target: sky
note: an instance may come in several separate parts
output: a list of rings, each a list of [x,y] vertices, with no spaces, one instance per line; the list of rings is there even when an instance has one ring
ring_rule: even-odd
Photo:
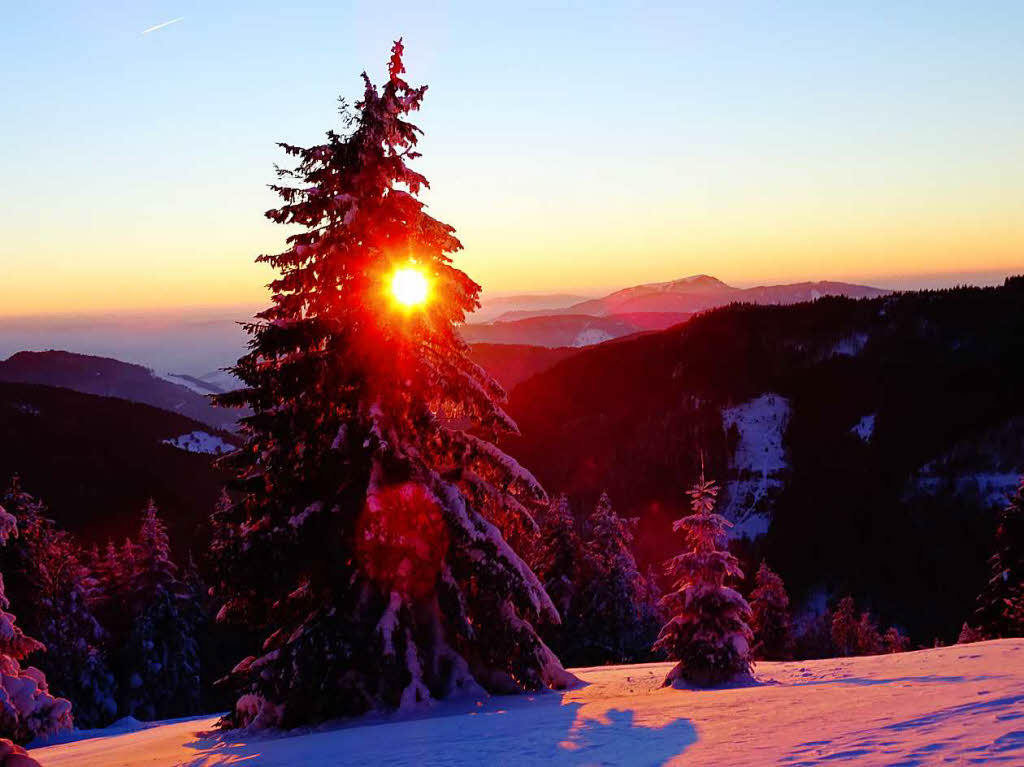
[[[404,36],[409,82],[430,85],[417,122],[425,132],[417,167],[433,185],[425,197],[432,215],[455,226],[465,247],[455,262],[490,293],[589,292],[707,272],[735,285],[837,278],[892,287],[995,280],[1024,267],[1024,2],[741,3],[725,2],[432,3],[316,1],[44,1],[6,5],[0,39],[2,119],[0,123],[0,316],[264,304],[270,272],[252,261],[258,253],[280,251],[286,231],[261,215],[276,202],[266,187],[282,157],[274,142],[313,143],[338,124],[336,98],[358,99],[362,69],[381,80],[392,39]]]

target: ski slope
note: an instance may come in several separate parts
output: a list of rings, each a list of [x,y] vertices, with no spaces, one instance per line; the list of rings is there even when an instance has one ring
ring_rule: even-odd
[[[80,734],[86,739],[31,750],[44,767],[116,767],[120,765],[230,765],[292,767],[308,765],[525,765],[545,763],[572,765],[816,765],[855,765],[1024,764],[1024,638],[948,647],[895,655],[757,665],[755,686],[705,691],[659,687],[671,664],[649,664],[576,670],[584,685],[567,693],[442,703],[417,716],[367,718],[345,725],[286,735],[220,734],[209,732],[217,717],[146,725]]]

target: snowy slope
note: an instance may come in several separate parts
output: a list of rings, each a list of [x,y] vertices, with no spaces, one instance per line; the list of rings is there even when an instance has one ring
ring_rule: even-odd
[[[171,439],[166,439],[162,442],[187,452],[220,455],[234,451],[234,446],[217,436],[201,430],[197,430]]]
[[[379,718],[344,727],[282,737],[228,736],[208,733],[216,718],[173,722],[126,734],[95,731],[91,739],[31,750],[44,767],[116,767],[120,765],[230,765],[294,767],[301,765],[508,765],[548,763],[574,765],[830,765],[911,765],[996,763],[1024,765],[1024,640],[1004,640],[895,655],[758,665],[758,686],[710,691],[665,689],[658,687],[670,664],[650,664],[577,670],[585,685],[568,693],[439,704],[430,714],[414,718]]]
[[[775,393],[768,392],[739,405],[721,410],[725,430],[735,427],[740,437],[729,467],[736,471],[736,479],[723,483],[726,491],[722,513],[735,524],[730,530],[730,536],[754,538],[767,532],[771,519],[770,502],[783,485],[779,476],[788,466],[784,440],[785,431],[790,418],[790,404],[787,398]]]

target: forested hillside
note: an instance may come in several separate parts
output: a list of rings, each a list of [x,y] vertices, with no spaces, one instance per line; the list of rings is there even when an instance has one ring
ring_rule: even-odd
[[[623,514],[641,517],[638,541],[641,563],[663,560],[669,522],[685,507],[683,490],[697,478],[702,451],[708,474],[723,480],[725,510],[754,541],[735,544],[749,564],[765,553],[799,597],[854,592],[861,602],[917,635],[954,638],[984,580],[995,511],[1024,468],[1024,280],[1017,278],[998,288],[968,288],[896,295],[867,300],[832,298],[791,306],[736,305],[708,312],[675,329],[584,350],[514,388],[509,407],[523,434],[506,446],[554,492],[567,492],[577,510],[590,507],[605,489]]]

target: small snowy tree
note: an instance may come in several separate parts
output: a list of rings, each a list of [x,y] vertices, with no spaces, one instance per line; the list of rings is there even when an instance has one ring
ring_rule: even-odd
[[[22,668],[19,662],[29,654],[47,649],[42,643],[25,635],[17,624],[15,616],[7,610],[11,607],[5,592],[2,576],[0,579],[0,737],[20,742],[70,729],[72,725],[71,704],[68,700],[50,695],[45,675],[38,669],[30,666]],[[0,507],[0,545],[6,545],[9,539],[18,535],[16,518]]]
[[[990,578],[979,597],[977,615],[980,629],[991,637],[1009,637],[1024,636],[1024,620],[1013,606],[1015,602],[1024,598],[1024,477],[1022,477],[1016,490],[1000,514],[995,539],[995,551],[990,560]]]
[[[750,605],[752,614],[751,625],[755,640],[753,651],[755,658],[776,661],[789,659],[792,655],[793,643],[791,620],[789,608],[789,598],[782,580],[763,560],[755,577],[755,587],[750,596]]]
[[[833,649],[838,656],[851,656],[856,654],[857,650],[859,619],[857,615],[856,606],[852,596],[846,596],[840,602],[832,616],[831,627],[831,634]]]
[[[250,351],[232,371],[246,386],[218,399],[222,405],[251,407],[254,414],[242,420],[246,445],[226,462],[236,470],[239,501],[228,515],[237,540],[220,586],[220,617],[258,630],[264,639],[258,653],[234,669],[241,693],[235,722],[292,725],[378,708],[403,706],[473,688],[507,692],[563,685],[572,680],[533,628],[537,621],[558,621],[557,611],[535,575],[504,539],[501,530],[533,529],[532,511],[547,500],[537,481],[493,444],[500,435],[517,431],[499,404],[505,393],[471,360],[456,327],[478,303],[479,286],[451,265],[450,254],[461,247],[451,227],[429,216],[417,196],[428,182],[407,163],[417,157],[418,129],[405,118],[420,106],[425,90],[405,82],[401,40],[393,48],[386,83],[379,89],[364,75],[365,91],[354,112],[343,109],[346,132],[328,132],[326,142],[310,148],[281,144],[297,167],[279,170],[282,205],[267,216],[295,228],[283,253],[259,257],[281,273],[272,284],[273,304],[250,325]]]
[[[749,626],[750,608],[745,599],[726,583],[743,577],[736,558],[723,547],[730,522],[713,511],[718,489],[713,481],[706,481],[702,473],[699,481],[689,492],[693,514],[675,521],[673,531],[685,533],[688,549],[667,562],[667,571],[674,579],[673,590],[661,600],[670,618],[662,629],[655,646],[677,663],[665,679],[666,686],[679,679],[700,686],[711,686],[750,673],[749,646],[752,636]]]
[[[130,547],[134,567],[130,574],[130,607],[133,618],[132,628],[120,653],[122,710],[129,715],[148,720],[186,715],[198,712],[200,691],[199,658],[196,636],[196,604],[177,575],[177,567],[172,559],[168,535],[155,503],[151,499],[145,508],[138,538]]]
[[[638,662],[648,654],[658,629],[654,619],[656,614],[647,601],[650,589],[638,570],[632,550],[634,520],[622,519],[614,510],[607,494],[602,493],[590,521],[591,534],[584,547],[584,562],[581,575],[582,587],[578,605],[579,623],[574,650],[573,662],[589,665],[608,663]]]
[[[900,653],[908,651],[911,646],[910,638],[903,634],[898,627],[893,626],[887,629],[882,639],[883,651],[890,654]]]

